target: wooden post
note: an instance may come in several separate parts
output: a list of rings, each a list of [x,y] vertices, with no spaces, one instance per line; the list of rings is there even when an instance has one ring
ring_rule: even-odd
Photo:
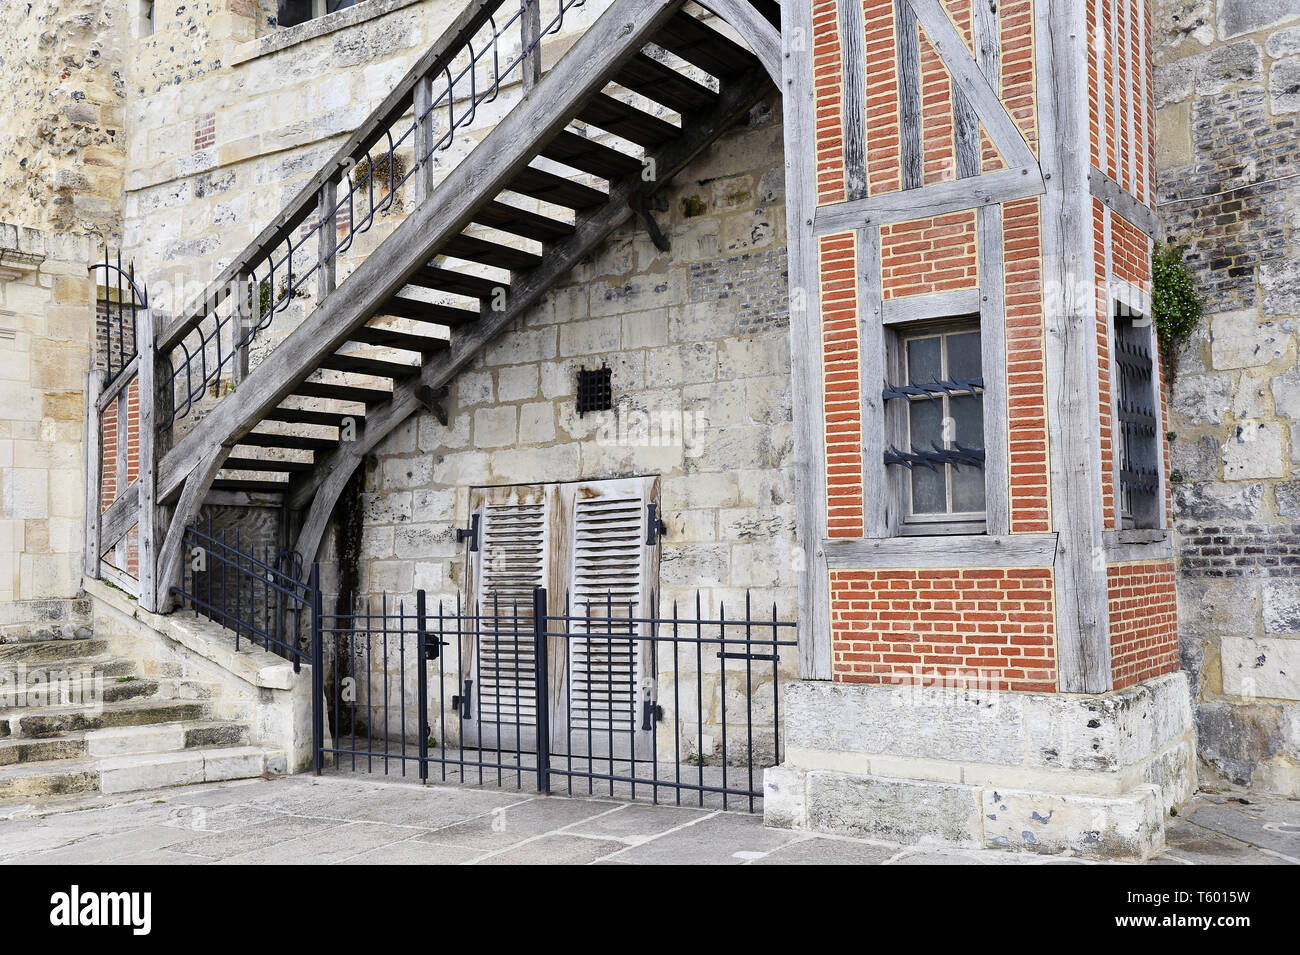
[[[522,0],[523,8],[521,15],[521,50],[524,51],[521,71],[524,93],[528,92],[540,81],[542,73],[541,24],[540,0]]]
[[[432,109],[432,78],[426,75],[419,78],[415,83],[413,91],[413,103],[416,128],[415,135],[415,196],[417,207],[433,190],[433,165],[431,155],[434,143],[434,117]]]
[[[324,301],[336,288],[336,259],[335,254],[337,247],[336,208],[337,202],[336,181],[331,177],[322,186],[319,194],[318,213],[320,221],[318,239],[318,286],[317,305]]]
[[[861,0],[839,0],[839,10],[842,50],[842,85],[843,91],[842,118],[843,156],[847,199],[851,200],[865,198],[868,192],[865,117],[866,108],[864,34],[863,12]]]
[[[129,409],[130,381],[125,381],[116,395],[116,459],[115,463],[116,485],[116,496],[120,497],[128,486],[129,444]],[[115,565],[123,571],[127,570],[128,556],[128,535],[123,535],[115,546]]]
[[[260,315],[260,303],[255,280],[251,275],[241,274],[234,283],[234,294],[238,296],[231,320],[232,328],[231,338],[232,358],[231,384],[236,387],[248,376],[248,349],[243,340],[249,328],[254,327]],[[141,355],[145,354],[141,347]]]
[[[102,487],[102,435],[101,418],[98,408],[100,396],[107,381],[107,370],[93,369],[87,375],[86,396],[85,479],[86,483],[84,525],[85,542],[83,570],[87,578],[99,579]]]
[[[139,589],[138,601],[142,609],[153,612],[159,607],[157,587],[158,512],[156,498],[156,442],[158,386],[155,315],[147,308],[137,316],[139,415],[138,571]],[[243,312],[237,312],[235,322],[238,327],[238,316]]]

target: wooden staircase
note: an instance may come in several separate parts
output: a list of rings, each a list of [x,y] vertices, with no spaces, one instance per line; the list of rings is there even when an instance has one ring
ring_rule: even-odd
[[[772,89],[770,74],[751,51],[701,8],[687,9],[680,0],[615,0],[549,72],[534,79],[524,96],[438,185],[422,166],[411,173],[420,197],[415,209],[335,289],[332,262],[319,258],[320,294],[312,311],[264,360],[184,432],[159,426],[159,449],[154,499],[172,512],[155,528],[158,604],[162,608],[177,565],[182,530],[213,491],[279,496],[292,510],[305,511],[295,548],[306,562],[313,559],[338,494],[363,456],[413,412],[437,407],[442,390],[466,364],[627,219],[638,215],[661,243],[649,212],[651,196]],[[217,279],[207,301],[221,301],[220,287],[258,275],[255,262],[309,219],[301,210],[330,209],[329,201],[348,185],[347,168],[382,138],[382,127],[415,106],[417,143],[421,85],[448,62],[501,0],[470,7],[332,161],[268,230]],[[156,332],[160,393],[174,402],[177,362],[187,336],[201,337],[211,314],[200,307]],[[778,35],[776,2],[745,5],[770,45]],[[322,250],[334,248],[336,225],[328,215],[320,230]]]

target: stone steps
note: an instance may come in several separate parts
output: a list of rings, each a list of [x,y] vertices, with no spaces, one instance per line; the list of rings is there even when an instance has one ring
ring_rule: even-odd
[[[7,644],[89,639],[93,636],[93,629],[85,623],[66,623],[32,622],[0,626],[0,644]]]
[[[104,704],[98,712],[76,707],[59,708],[47,707],[32,712],[10,711],[19,714],[10,717],[10,737],[20,737],[28,739],[47,739],[77,732],[111,728],[209,719],[211,715],[211,704],[204,701],[182,700],[150,700],[146,699]]]
[[[109,646],[106,640],[89,637],[82,639],[62,639],[38,641],[34,640],[0,644],[0,667],[24,664],[29,667],[66,664],[71,665],[76,661],[109,653]]]
[[[0,768],[0,802],[44,796],[95,792],[116,793],[261,776],[267,772],[283,772],[283,759],[259,746],[205,746],[173,752],[154,752],[95,758],[23,763]]]
[[[0,767],[27,763],[165,753],[204,747],[234,747],[248,745],[250,734],[248,726],[239,722],[215,720],[191,720],[170,723],[148,724],[72,732],[62,736],[32,739],[23,738],[0,741]]]

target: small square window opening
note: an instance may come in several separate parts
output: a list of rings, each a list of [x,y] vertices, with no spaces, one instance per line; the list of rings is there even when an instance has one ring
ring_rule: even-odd
[[[590,412],[611,410],[613,406],[612,397],[611,370],[607,366],[597,369],[580,369],[577,374],[577,409],[581,417]]]

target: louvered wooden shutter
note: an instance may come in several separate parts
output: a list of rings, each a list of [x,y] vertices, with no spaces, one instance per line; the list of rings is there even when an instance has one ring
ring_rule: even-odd
[[[570,615],[568,647],[568,686],[569,728],[576,739],[590,732],[628,734],[639,728],[643,682],[649,675],[648,647],[634,636],[649,633],[647,624],[630,622],[648,616],[657,563],[657,547],[647,546],[647,503],[655,498],[657,479],[639,478],[564,485],[565,511],[570,527],[567,556]]]
[[[475,717],[480,722],[527,726],[536,725],[537,694],[533,637],[533,590],[539,586],[550,586],[553,538],[551,530],[555,507],[552,489],[544,486],[486,489],[476,494],[481,523],[481,538],[471,590],[481,618],[470,677],[478,683],[478,700],[473,708]]]

